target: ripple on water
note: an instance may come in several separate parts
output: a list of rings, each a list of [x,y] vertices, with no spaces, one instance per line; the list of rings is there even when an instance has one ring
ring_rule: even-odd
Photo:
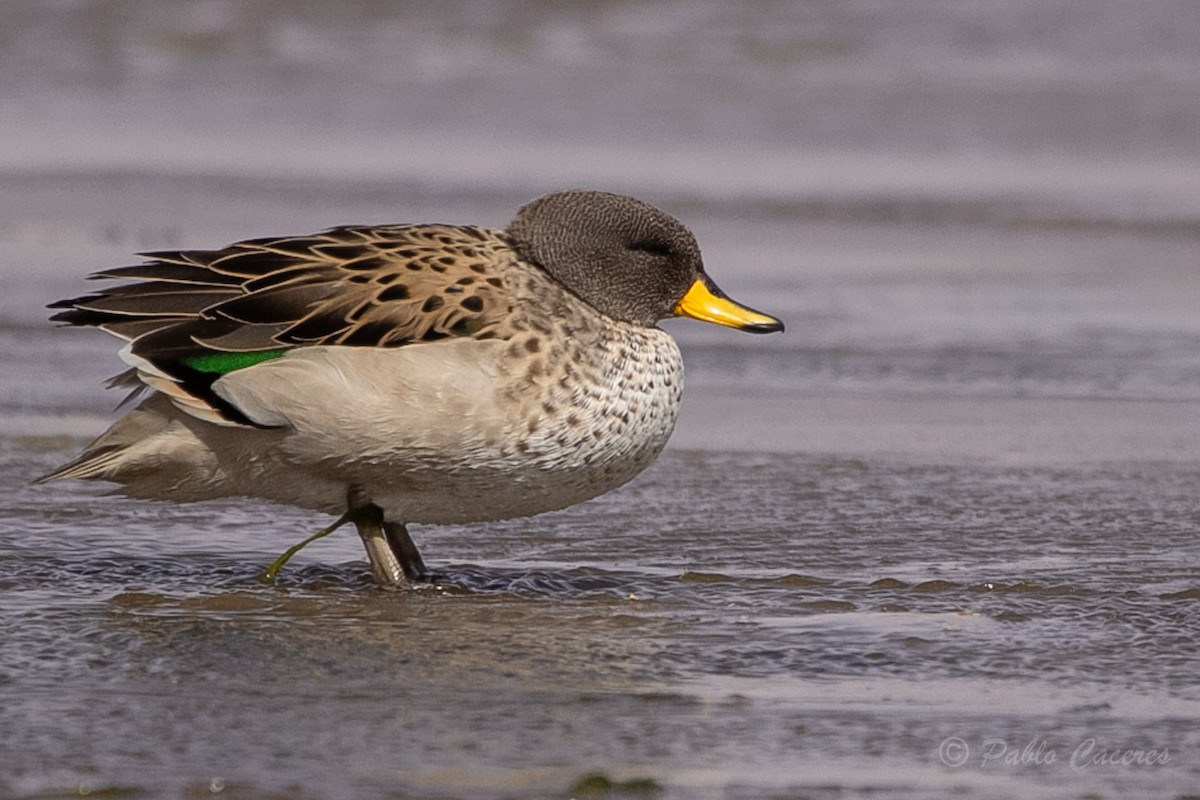
[[[1170,724],[1171,708],[1196,701],[1197,633],[1193,473],[1173,468],[1042,470],[933,467],[779,455],[669,453],[642,481],[598,501],[531,520],[413,531],[440,580],[407,592],[375,589],[353,533],[304,551],[267,587],[254,578],[288,542],[320,526],[313,515],[239,502],[180,507],[101,497],[72,486],[20,489],[0,501],[17,534],[1,537],[0,690],[21,700],[0,710],[4,729],[29,731],[43,753],[87,752],[122,737],[150,751],[198,745],[162,720],[186,719],[235,743],[249,763],[272,763],[259,742],[277,741],[281,731],[308,731],[285,739],[296,752],[362,765],[359,755],[319,731],[354,731],[359,740],[402,740],[408,768],[469,745],[505,764],[517,756],[499,744],[515,726],[543,753],[585,735],[604,743],[625,735],[642,752],[713,752],[729,763],[759,764],[765,750],[784,763],[798,751],[813,759],[875,746],[910,764],[925,763],[952,718],[1001,734],[1046,713],[1045,698],[1063,696],[1071,709],[1108,704],[1115,711],[1075,712],[1054,731],[1128,714],[1130,688],[1167,701],[1157,716],[1142,711],[1149,735],[1188,739]],[[29,765],[36,754],[0,743],[0,756]],[[472,712],[471,725],[453,724],[448,708]],[[880,745],[880,729],[897,738]]]

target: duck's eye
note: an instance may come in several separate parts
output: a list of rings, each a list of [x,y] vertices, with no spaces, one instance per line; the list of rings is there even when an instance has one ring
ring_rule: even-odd
[[[655,257],[660,257],[669,258],[672,254],[671,248],[665,243],[653,241],[640,241],[632,244],[631,249],[649,254]]]

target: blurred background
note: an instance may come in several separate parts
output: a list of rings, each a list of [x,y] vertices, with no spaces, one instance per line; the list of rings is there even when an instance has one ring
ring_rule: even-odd
[[[875,219],[1029,220],[1033,216],[1080,222],[1194,222],[1200,51],[1200,9],[1186,0],[1047,0],[1043,2],[816,0],[805,2],[405,2],[275,2],[110,0],[7,1],[0,50],[6,169],[81,169],[223,176],[361,180],[442,194],[455,189],[522,198],[565,183],[603,183],[676,201],[756,201],[804,217],[855,214]],[[924,203],[907,211],[886,207],[900,199]],[[946,200],[971,201],[950,212]]]
[[[110,0],[8,0],[0,15],[0,324],[44,331],[44,303],[79,291],[85,272],[129,260],[132,250],[218,246],[242,237],[308,232],[343,223],[442,221],[505,225],[520,204],[554,188],[589,187],[634,194],[664,207],[695,228],[711,273],[736,297],[786,317],[790,333],[769,341],[672,324],[691,351],[692,384],[771,387],[787,393],[1200,398],[1200,275],[1194,256],[1200,229],[1200,7],[1189,0],[1047,0],[997,3],[986,0],[751,2],[274,2]],[[41,388],[18,380],[0,392],[0,405],[46,408],[73,394],[64,412],[88,403],[62,384]],[[806,447],[837,450],[854,432],[848,422],[824,418],[836,436],[802,439]],[[91,358],[65,368],[90,392],[109,362]],[[779,438],[746,430],[738,441],[768,447]]]

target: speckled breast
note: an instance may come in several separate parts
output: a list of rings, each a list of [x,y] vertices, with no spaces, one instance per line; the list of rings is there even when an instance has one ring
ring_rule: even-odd
[[[406,521],[440,523],[485,521],[532,515],[587,500],[626,483],[652,463],[664,447],[674,428],[680,405],[683,383],[683,361],[675,341],[663,330],[610,324],[596,340],[546,335],[533,331],[513,337],[502,370],[506,374],[496,398],[508,421],[502,434],[486,454],[477,452],[466,462],[406,478],[406,491],[380,499]],[[529,358],[531,347],[538,347],[541,358]]]
[[[496,335],[502,351],[490,362],[496,372],[493,398],[495,417],[503,421],[498,432],[481,445],[447,461],[444,456],[419,474],[410,472],[401,480],[405,488],[393,496],[396,517],[407,521],[436,523],[482,521],[524,516],[565,507],[596,496],[626,483],[654,461],[674,430],[683,390],[683,362],[677,343],[664,330],[611,320],[568,292],[540,271],[510,267],[503,276],[519,301]]]
[[[660,330],[622,326],[602,337],[599,344],[585,350],[568,347],[564,357],[540,385],[538,402],[512,430],[515,457],[527,461],[535,474],[527,480],[544,484],[543,499],[559,507],[598,495],[626,482],[651,464],[662,450],[675,427],[682,394],[683,366],[680,352],[672,337]]]

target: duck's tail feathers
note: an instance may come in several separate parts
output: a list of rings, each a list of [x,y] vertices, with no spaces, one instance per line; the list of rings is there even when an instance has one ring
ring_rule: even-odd
[[[33,484],[40,484],[55,480],[66,479],[103,479],[107,473],[112,473],[126,446],[114,444],[88,448],[78,457],[50,472],[34,479]]]
[[[96,479],[123,482],[134,472],[140,472],[152,467],[155,451],[160,446],[149,442],[168,427],[179,413],[166,398],[156,394],[118,420],[106,431],[87,445],[78,457],[33,481],[37,484],[63,479]]]

